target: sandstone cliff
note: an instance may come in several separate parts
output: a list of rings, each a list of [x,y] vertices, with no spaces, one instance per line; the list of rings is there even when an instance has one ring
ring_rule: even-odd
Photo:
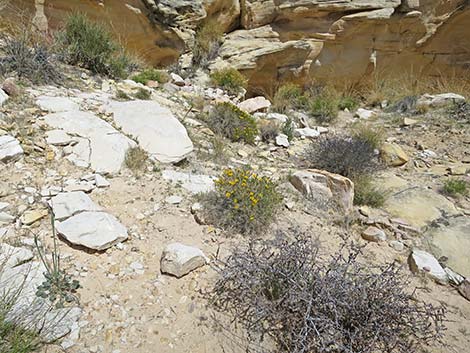
[[[470,37],[467,32],[470,27],[470,3],[464,0],[247,0],[143,0],[150,9],[157,20],[163,22],[176,31],[189,43],[193,32],[197,25],[208,18],[214,18],[223,25],[227,35],[219,57],[212,67],[229,64],[244,72],[249,77],[251,89],[271,92],[274,86],[285,79],[307,82],[313,79],[337,79],[355,81],[376,72],[404,72],[409,70],[419,74],[455,73],[465,71],[470,63]]]

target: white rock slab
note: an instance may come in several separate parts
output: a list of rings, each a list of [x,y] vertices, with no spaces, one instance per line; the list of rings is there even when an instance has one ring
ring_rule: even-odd
[[[417,273],[424,273],[428,275],[434,279],[437,283],[443,284],[447,283],[448,279],[448,275],[439,263],[435,257],[427,252],[420,250],[413,250],[409,258],[409,265],[412,272]]]
[[[136,146],[135,142],[125,136],[111,126],[111,125],[92,113],[88,112],[74,111],[49,114],[44,117],[45,122],[50,126],[56,129],[61,129],[70,134],[77,135],[82,137],[76,145],[71,148],[72,155],[67,157],[73,162],[80,166],[84,166],[88,161],[92,169],[99,173],[108,174],[118,173],[124,162],[126,153],[129,148]]]
[[[278,134],[280,135],[276,136],[275,142],[277,146],[281,146],[286,148],[290,146],[290,144],[287,136],[283,134]]]
[[[167,245],[162,254],[160,264],[161,272],[175,276],[180,278],[194,270],[205,265],[208,261],[208,259],[201,250],[195,247],[189,246],[179,243],[173,243],[168,245]]]
[[[81,191],[77,191],[75,192],[61,193],[55,196],[48,201],[49,205],[51,206],[56,220],[60,221],[70,217],[78,213],[88,211],[100,211],[103,209],[95,204],[92,200],[88,195]]]
[[[79,111],[79,105],[68,97],[59,97],[45,96],[41,96],[36,100],[36,104],[44,111],[48,111],[54,113],[60,112],[75,111]]]
[[[56,222],[56,226],[57,232],[61,235],[68,241],[73,244],[96,250],[105,250],[127,239],[128,235],[127,229],[112,215],[102,212],[82,212],[62,222]]]
[[[0,136],[0,162],[6,162],[20,158],[24,153],[22,148],[18,140],[13,137],[9,135]]]
[[[257,111],[264,110],[270,107],[271,106],[271,102],[264,97],[263,96],[259,96],[257,97],[251,98],[244,101],[239,104],[238,106],[240,109],[245,111],[249,113],[253,113]]]
[[[316,129],[314,129],[306,127],[307,128],[303,128],[295,129],[294,131],[294,135],[298,137],[313,138],[319,137],[320,136],[320,132]]]
[[[9,96],[0,88],[0,107],[2,107],[4,103],[8,100]]]
[[[73,138],[64,131],[62,130],[52,130],[46,132],[46,142],[51,145],[58,146],[65,146],[73,142],[74,140]]]
[[[107,107],[107,111],[113,113],[115,122],[120,125],[124,132],[135,137],[138,141],[140,146],[149,153],[150,156],[163,163],[176,163],[186,158],[193,150],[193,144],[188,135],[186,129],[172,113],[171,111],[161,106],[157,102],[149,101],[130,101],[128,102],[111,102]]]
[[[189,191],[194,194],[208,192],[214,190],[214,180],[217,178],[206,175],[195,174],[189,173],[185,173],[172,170],[163,170],[162,175],[163,179],[174,182],[179,182],[183,188]]]

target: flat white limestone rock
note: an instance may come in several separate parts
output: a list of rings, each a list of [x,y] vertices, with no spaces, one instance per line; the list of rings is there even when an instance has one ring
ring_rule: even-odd
[[[54,197],[49,201],[49,205],[51,206],[56,220],[60,221],[70,217],[78,213],[88,211],[102,211],[101,207],[95,204],[89,196],[82,191],[77,191],[75,192],[61,193]]]
[[[13,137],[9,135],[0,136],[0,162],[6,162],[18,159],[24,154],[23,150],[18,140]]]
[[[161,272],[175,276],[180,278],[194,270],[205,265],[208,261],[208,259],[201,250],[195,247],[189,246],[179,243],[174,243],[167,245],[162,254],[161,260],[160,262]]]
[[[36,104],[44,111],[48,111],[54,113],[60,112],[75,111],[79,111],[79,106],[74,101],[67,97],[40,96],[36,101]]]

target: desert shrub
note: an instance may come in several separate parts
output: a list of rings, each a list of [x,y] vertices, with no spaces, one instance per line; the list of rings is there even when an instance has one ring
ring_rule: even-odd
[[[466,181],[462,179],[450,179],[445,181],[443,188],[443,192],[448,195],[450,196],[465,195],[468,193],[468,186]]]
[[[281,128],[281,132],[285,135],[287,136],[289,142],[291,142],[292,141],[294,137],[295,125],[292,118],[288,117],[288,119],[282,124]]]
[[[354,205],[365,205],[377,208],[382,207],[384,204],[387,196],[385,191],[378,187],[373,184],[371,178],[368,176],[354,176]]]
[[[374,149],[367,141],[363,141],[350,137],[337,135],[322,137],[312,143],[306,154],[307,164],[311,167],[328,171],[332,173],[339,174],[352,179],[357,176],[370,174],[376,171],[379,166]]]
[[[359,105],[359,101],[354,97],[350,96],[342,96],[339,100],[338,104],[338,108],[342,110],[347,109],[350,111],[353,111],[357,109]]]
[[[249,169],[226,169],[215,182],[215,191],[209,193],[203,196],[205,219],[210,223],[227,230],[234,230],[244,234],[251,234],[259,232],[263,230],[273,222],[282,202],[282,196],[277,190],[277,184],[270,178],[258,175]]]
[[[147,90],[149,89],[139,88],[137,92],[134,94],[134,98],[142,100],[150,100],[151,98],[151,91]]]
[[[25,78],[36,84],[47,83],[57,83],[61,80],[62,76],[56,67],[53,56],[46,45],[34,41],[27,35],[5,38],[5,44],[2,49],[4,54],[0,58],[0,75],[4,75],[15,72],[21,78]]]
[[[274,140],[279,134],[279,127],[277,123],[272,121],[268,121],[268,122],[261,123],[259,126],[260,136],[263,142],[268,143]]]
[[[392,353],[413,353],[441,339],[446,309],[442,306],[434,306],[418,300],[408,288],[408,282],[395,263],[378,266],[368,263],[361,263],[360,250],[356,246],[344,247],[332,256],[320,257],[318,245],[305,235],[296,232],[292,234],[279,234],[275,241],[251,240],[247,246],[240,245],[219,267],[219,276],[214,289],[213,304],[216,310],[227,316],[228,321],[234,325],[240,325],[247,331],[247,339],[254,351],[301,353],[373,353],[377,352]],[[262,345],[268,339],[270,344]]]
[[[247,86],[247,80],[237,69],[228,67],[223,69],[217,70],[211,73],[210,77],[213,85],[217,87],[221,88],[230,93],[235,95],[243,91]]]
[[[8,303],[6,308],[3,307],[5,303],[0,303],[0,327],[0,352],[5,353],[29,353],[36,352],[41,346],[41,339],[33,332],[23,328],[20,326],[8,321],[6,318],[8,311]]]
[[[256,121],[251,115],[245,112],[229,102],[223,102],[216,105],[209,114],[207,118],[207,122],[209,126],[214,132],[223,136],[235,142],[242,141],[249,144],[253,144],[258,132]]]
[[[367,124],[359,123],[354,126],[352,130],[352,136],[356,139],[364,142],[371,146],[374,149],[379,149],[382,145],[385,139],[385,135],[384,131],[380,128],[375,128]]]
[[[137,173],[141,172],[145,170],[147,159],[148,161],[148,156],[147,152],[140,147],[136,146],[137,147],[132,147],[127,150],[125,158],[125,164],[127,168],[129,168],[132,172]]]
[[[127,93],[122,90],[117,90],[116,94],[115,95],[115,99],[122,101],[127,101],[132,99]]]
[[[301,87],[292,83],[288,83],[279,87],[279,88],[274,96],[273,101],[272,110],[281,113],[286,113],[290,109],[300,109],[306,106],[306,98],[304,95]]]
[[[338,98],[333,94],[325,90],[318,94],[314,96],[309,100],[308,107],[308,111],[311,116],[315,118],[318,123],[330,123],[334,121],[337,117],[339,108],[338,107]]]
[[[132,79],[134,81],[145,85],[146,84],[150,81],[155,81],[159,83],[165,83],[169,81],[169,77],[167,73],[163,71],[154,69],[155,68],[149,68],[151,69],[146,69],[141,72],[138,74],[133,76]]]
[[[219,49],[222,43],[223,30],[220,24],[215,20],[209,20],[201,25],[196,31],[194,46],[192,51],[193,55],[192,62],[194,66],[203,68],[207,67],[208,63],[216,57]]]
[[[466,102],[458,102],[454,104],[448,110],[449,116],[453,119],[460,121],[465,121],[469,123],[470,123],[470,103],[465,101]]]
[[[132,61],[119,44],[113,39],[110,31],[101,24],[92,21],[84,15],[80,14],[73,14],[67,18],[64,29],[58,35],[58,41],[62,50],[64,58],[67,62],[73,65],[79,65],[96,73],[114,77],[123,78],[127,76],[128,72],[133,66]]]

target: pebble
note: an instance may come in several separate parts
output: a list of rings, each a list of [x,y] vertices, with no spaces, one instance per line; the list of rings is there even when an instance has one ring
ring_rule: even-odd
[[[165,199],[166,203],[176,205],[181,203],[183,199],[181,196],[173,195],[171,196],[170,196]]]

